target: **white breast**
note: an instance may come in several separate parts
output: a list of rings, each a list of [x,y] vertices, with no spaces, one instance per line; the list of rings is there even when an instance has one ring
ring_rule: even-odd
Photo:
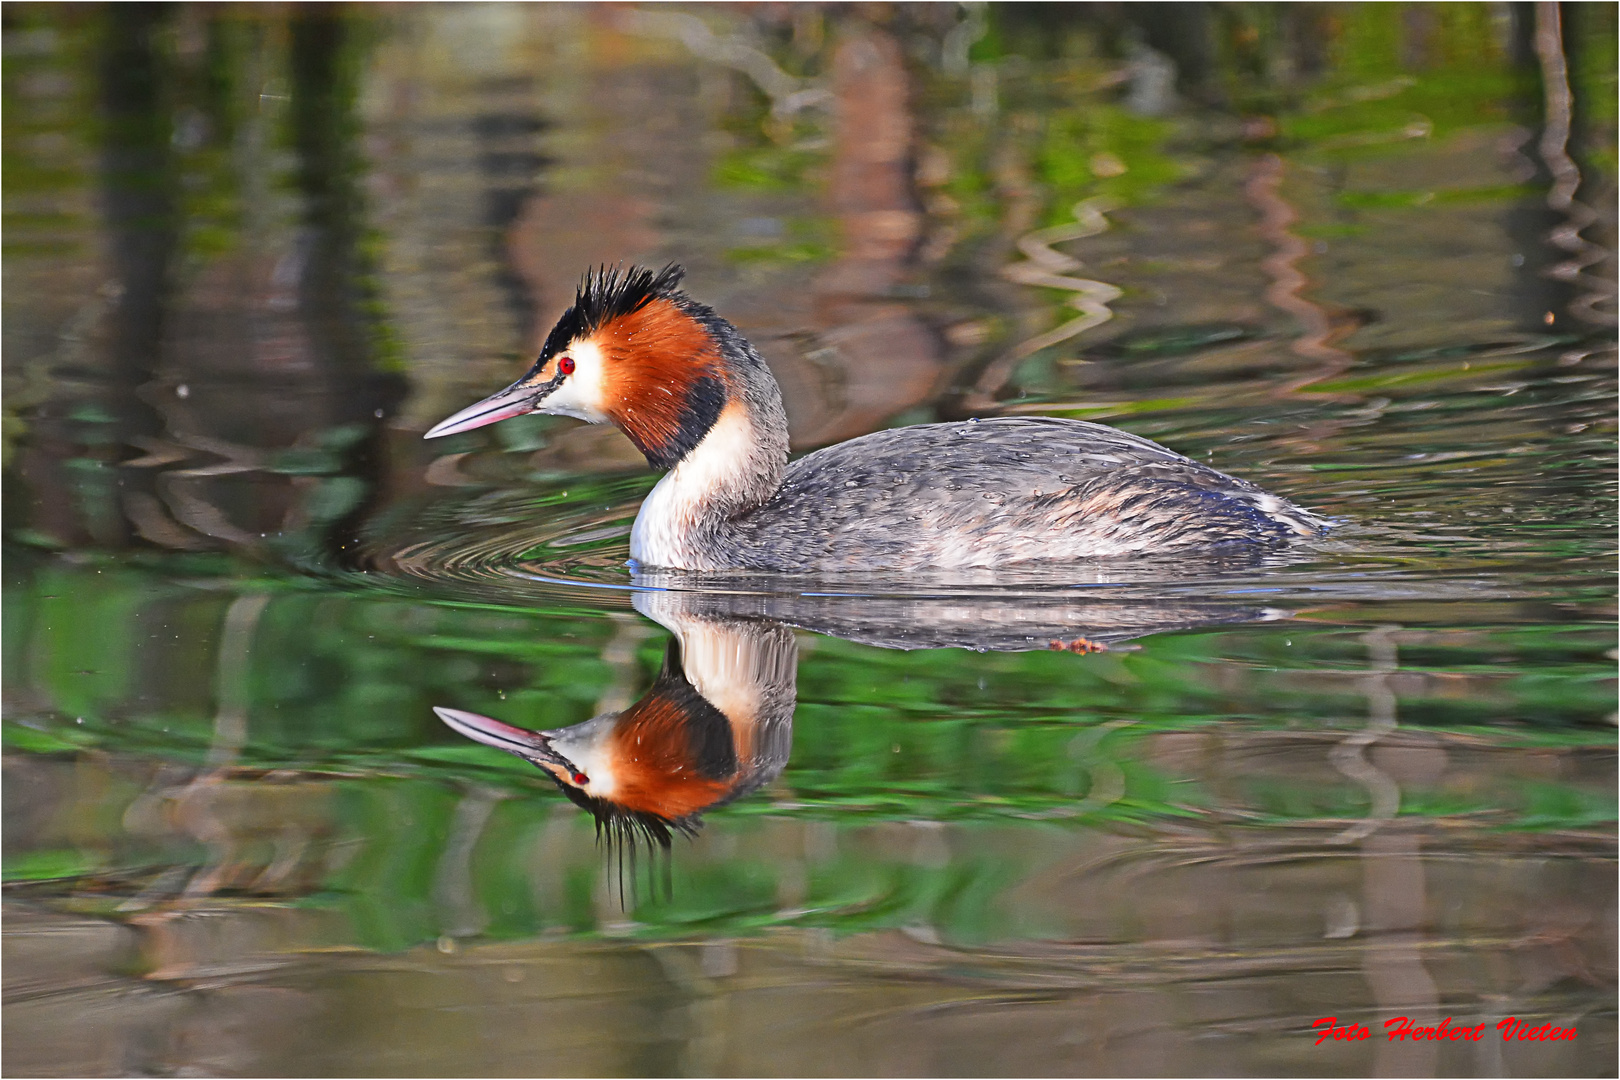
[[[692,541],[699,528],[726,500],[728,495],[746,485],[757,444],[756,434],[742,407],[729,404],[702,441],[661,479],[643,503],[631,531],[631,557],[641,565],[695,570],[718,569]]]

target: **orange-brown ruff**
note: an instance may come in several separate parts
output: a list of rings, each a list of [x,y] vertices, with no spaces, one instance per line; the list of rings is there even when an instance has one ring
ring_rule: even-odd
[[[452,434],[526,412],[553,412],[619,425],[654,466],[670,470],[644,501],[632,532],[631,556],[641,566],[699,570],[832,572],[993,567],[1040,560],[1072,560],[1243,546],[1272,546],[1323,532],[1323,520],[1279,497],[1131,434],[1091,423],[1055,418],[1004,418],[898,428],[863,436],[788,463],[786,422],[776,382],[757,352],[728,322],[677,290],[681,269],[600,271],[588,276],[525,379],[440,423],[428,437]]]
[[[668,300],[654,300],[639,310],[609,322],[594,335],[604,355],[608,407],[604,410],[609,420],[621,428],[643,453],[667,454],[694,417],[701,419],[707,399],[718,405],[724,398],[719,349],[698,324]]]

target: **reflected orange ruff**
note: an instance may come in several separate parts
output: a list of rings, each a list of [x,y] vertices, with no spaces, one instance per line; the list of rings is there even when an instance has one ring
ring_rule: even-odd
[[[612,734],[613,764],[617,786],[614,802],[630,810],[654,813],[674,821],[700,811],[717,802],[728,791],[730,778],[713,779],[703,776],[696,768],[687,725],[691,719],[679,704],[654,695],[632,705]]]

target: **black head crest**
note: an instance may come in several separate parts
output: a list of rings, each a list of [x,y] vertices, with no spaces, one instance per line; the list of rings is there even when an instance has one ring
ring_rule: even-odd
[[[615,864],[620,908],[627,910],[625,891],[627,855],[632,896],[638,894],[637,855],[640,848],[645,846],[651,865],[651,882],[655,899],[661,894],[665,899],[672,897],[671,846],[674,833],[696,838],[700,823],[696,816],[672,819],[650,812],[628,810],[606,800],[594,797],[557,780],[558,786],[570,800],[590,813],[594,820],[598,842],[606,849],[611,886]]]
[[[574,341],[590,334],[615,319],[632,314],[655,300],[679,296],[678,287],[685,274],[683,266],[671,263],[659,271],[637,266],[627,268],[601,266],[585,275],[577,289],[575,303],[566,310],[548,336],[538,362],[543,363]]]

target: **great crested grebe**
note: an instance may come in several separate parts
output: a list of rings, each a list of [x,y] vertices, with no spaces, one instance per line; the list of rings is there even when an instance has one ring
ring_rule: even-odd
[[[730,323],[677,289],[684,270],[671,265],[658,273],[642,268],[590,272],[523,379],[437,424],[424,437],[447,436],[531,412],[559,414],[618,425],[654,467],[669,470],[643,502],[632,529],[630,555],[639,566],[704,571],[830,572],[998,567],[1015,563],[1185,551],[1232,545],[1267,546],[1322,533],[1323,520],[1277,496],[1131,434],[1088,422],[1049,417],[1001,418],[903,427],[865,435],[788,462],[788,427],[777,384],[757,352]]]

